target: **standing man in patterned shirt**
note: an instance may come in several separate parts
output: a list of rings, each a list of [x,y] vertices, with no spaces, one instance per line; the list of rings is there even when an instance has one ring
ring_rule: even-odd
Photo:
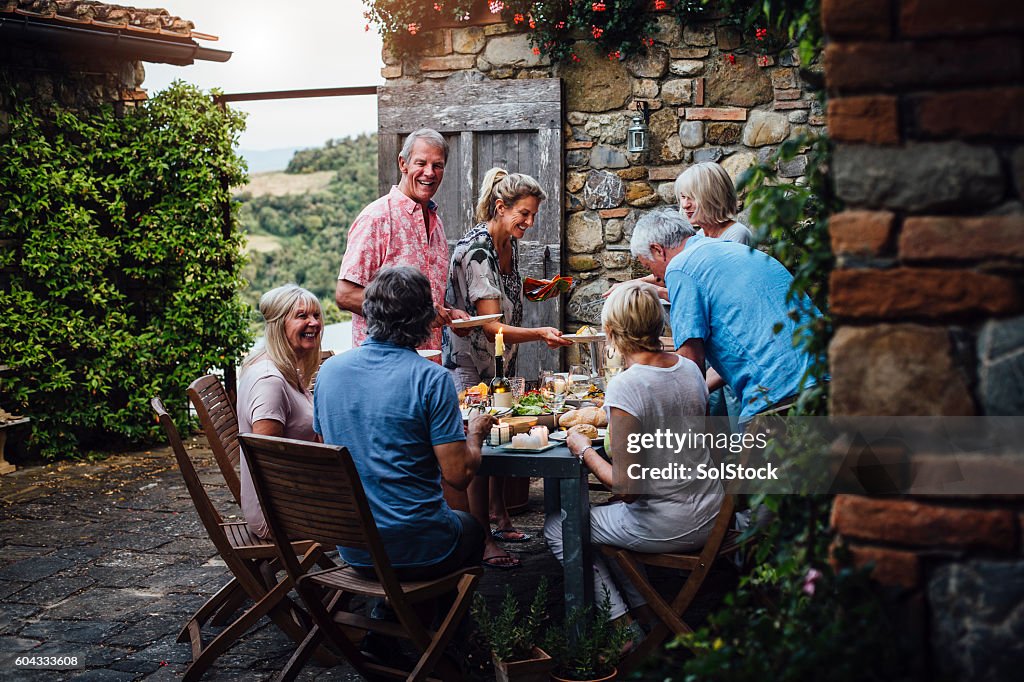
[[[426,127],[412,132],[404,142],[398,161],[402,177],[398,186],[393,186],[388,194],[367,206],[355,220],[350,230],[336,289],[335,299],[340,309],[353,313],[352,344],[358,347],[367,337],[367,324],[362,312],[364,290],[382,267],[404,265],[415,267],[426,275],[430,283],[436,315],[430,338],[419,348],[441,350],[442,328],[453,320],[469,317],[464,311],[445,309],[444,304],[448,275],[448,246],[444,228],[432,199],[442,182],[449,145],[437,131]]]

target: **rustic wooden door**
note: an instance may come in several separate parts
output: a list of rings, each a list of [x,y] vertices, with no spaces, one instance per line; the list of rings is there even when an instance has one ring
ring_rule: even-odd
[[[435,197],[449,243],[449,250],[474,225],[473,212],[483,176],[493,165],[534,176],[549,196],[542,204],[535,223],[519,246],[521,275],[546,279],[562,272],[563,199],[562,108],[561,82],[557,78],[476,83],[424,83],[416,85],[378,88],[379,180],[382,195],[399,181],[398,156],[405,135],[421,127],[430,127],[444,135],[450,146],[444,179]],[[543,343],[534,342],[520,346],[517,374],[533,381],[541,369],[561,368],[561,353],[547,348]],[[559,298],[540,303],[524,302],[524,327],[550,326],[562,329],[564,301]]]

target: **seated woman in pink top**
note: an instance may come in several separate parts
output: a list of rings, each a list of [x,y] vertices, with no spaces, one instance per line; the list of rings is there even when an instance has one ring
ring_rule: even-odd
[[[319,366],[321,340],[323,328],[320,302],[314,294],[294,284],[287,284],[265,293],[260,300],[259,309],[265,320],[265,345],[252,351],[242,365],[237,400],[237,411],[240,433],[252,433],[312,441],[317,439],[312,427],[313,411],[312,380]],[[242,448],[240,473],[242,511],[251,531],[261,538],[269,537],[269,531],[260,507]]]

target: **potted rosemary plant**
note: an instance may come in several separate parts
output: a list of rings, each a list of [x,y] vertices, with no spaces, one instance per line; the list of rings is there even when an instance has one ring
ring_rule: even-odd
[[[576,681],[608,682],[617,678],[616,665],[623,649],[632,637],[629,629],[620,622],[612,621],[610,600],[607,591],[596,609],[591,605],[574,609],[561,628],[553,628],[548,631],[544,645],[555,660],[555,670],[550,679],[560,682]]]
[[[546,578],[542,578],[525,617],[520,618],[519,605],[510,586],[506,586],[506,593],[496,616],[491,615],[482,596],[478,592],[475,596],[472,612],[479,628],[491,648],[496,680],[500,682],[546,682],[554,664],[553,659],[537,645],[540,628],[546,615],[548,587]]]

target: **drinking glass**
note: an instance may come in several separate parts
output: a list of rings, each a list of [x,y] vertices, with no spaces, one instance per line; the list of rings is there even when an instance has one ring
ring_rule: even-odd
[[[575,400],[584,400],[590,391],[593,381],[589,371],[584,365],[571,365],[569,372],[569,390]]]
[[[540,391],[545,401],[555,412],[559,412],[563,406],[567,395],[568,387],[568,383],[564,375],[546,372],[542,375]]]
[[[522,398],[525,392],[525,378],[521,377],[509,377],[508,379],[512,388],[513,400],[518,401]]]

